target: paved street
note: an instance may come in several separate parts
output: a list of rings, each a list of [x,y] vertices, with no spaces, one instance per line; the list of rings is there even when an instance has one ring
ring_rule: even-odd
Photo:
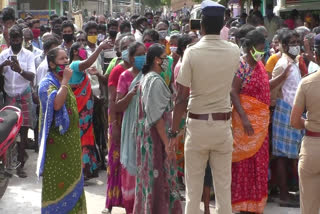
[[[37,154],[30,150],[28,150],[29,157],[26,167],[27,172],[29,176],[25,180],[14,176],[10,181],[9,186],[2,200],[0,200],[0,214],[18,214],[22,213],[27,214],[36,214],[40,213],[41,189],[41,182],[37,182],[37,179],[35,173],[35,168],[36,164]],[[106,182],[106,172],[100,170],[100,174],[99,178],[91,181],[90,182],[89,186],[85,187],[86,192],[87,206],[88,210],[88,214],[100,214],[104,207],[105,202]],[[276,204],[270,203],[265,211],[265,214],[298,214],[300,209],[286,208],[279,208]],[[123,214],[126,212],[120,208],[115,208],[111,214]],[[214,203],[212,203],[212,212],[213,214]]]

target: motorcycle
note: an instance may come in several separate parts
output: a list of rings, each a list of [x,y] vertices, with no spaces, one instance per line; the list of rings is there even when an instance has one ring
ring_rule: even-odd
[[[18,168],[20,164],[17,160],[17,153],[16,137],[20,130],[22,123],[22,115],[20,109],[13,106],[6,106],[0,110],[0,200],[5,192],[7,188],[9,182],[9,178],[13,176],[11,171]]]

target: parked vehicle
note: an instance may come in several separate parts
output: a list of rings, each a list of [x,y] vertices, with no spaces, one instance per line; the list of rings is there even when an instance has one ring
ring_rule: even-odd
[[[11,170],[15,170],[20,164],[17,160],[17,152],[15,140],[17,135],[18,134],[22,124],[22,117],[21,110],[15,107],[11,106],[7,106],[0,110],[0,200],[5,192],[9,183],[9,179],[12,175]]]

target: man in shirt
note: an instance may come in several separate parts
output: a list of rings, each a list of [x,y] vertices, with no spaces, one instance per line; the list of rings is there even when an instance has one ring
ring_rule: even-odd
[[[230,117],[231,117],[231,110],[230,95],[233,77],[239,66],[240,50],[236,45],[220,39],[220,32],[224,24],[224,14],[225,8],[221,5],[209,0],[205,0],[201,5],[202,12],[201,29],[203,37],[198,43],[190,47],[185,51],[180,71],[177,80],[178,93],[173,115],[173,124],[169,133],[169,137],[174,139],[169,143],[175,146],[180,123],[184,112],[188,110],[187,127],[185,145],[185,167],[186,189],[186,214],[199,214],[205,171],[208,159],[211,167],[216,195],[216,210],[218,214],[232,214],[231,199],[231,171],[233,142]],[[228,63],[225,63],[225,59],[228,59]]]
[[[107,122],[103,121],[104,111],[106,96],[106,91],[104,86],[106,86],[108,81],[107,77],[103,75],[102,65],[103,59],[102,55],[100,55],[90,69],[95,71],[95,75],[89,74],[89,78],[91,83],[92,92],[94,99],[93,125],[94,127],[96,144],[100,147],[104,147],[102,146],[105,145],[104,127],[105,127],[103,123],[99,123],[100,121]],[[89,21],[85,27],[85,31],[87,35],[87,44],[86,49],[88,57],[92,55],[96,51],[97,45],[98,25],[95,23],[97,22]],[[104,161],[103,159],[99,161],[104,165]]]
[[[139,17],[136,21],[136,30],[135,35],[134,35],[137,42],[141,42],[142,44],[143,33],[149,26],[149,25],[148,21],[146,17]]]
[[[9,29],[14,25],[15,21],[15,11],[11,7],[7,7],[2,10],[2,22],[4,27],[3,32],[0,36],[0,52],[6,49],[10,46],[9,37]]]
[[[295,31],[291,30],[282,31],[280,42],[281,43],[283,52],[272,73],[272,80],[284,73],[286,69],[290,69],[290,72],[286,80],[271,91],[271,106],[275,106],[272,121],[272,154],[277,158],[276,160],[278,183],[280,190],[280,199],[278,202],[280,206],[289,207],[297,207],[299,206],[298,202],[292,200],[289,196],[287,181],[288,177],[287,172],[288,167],[297,163],[298,155],[301,142],[303,136],[301,131],[295,129],[290,126],[290,114],[293,104],[295,95],[299,84],[301,80],[301,74],[296,59],[300,52],[300,47],[299,34]],[[294,171],[298,169],[293,169]]]
[[[32,45],[37,48],[42,50],[43,49],[43,45],[41,40],[40,37],[40,20],[38,19],[33,19],[30,24],[30,28],[32,31],[34,38],[32,41]]]
[[[72,22],[67,20],[62,23],[62,31],[63,43],[61,44],[61,48],[62,48],[66,51],[68,56],[69,56],[71,47],[74,41],[74,34],[75,30],[74,26]]]
[[[266,28],[268,32],[268,35],[267,40],[270,44],[272,41],[272,40],[278,29],[280,29],[281,25],[281,21],[280,17],[274,15],[273,10],[273,6],[272,4],[268,4],[266,10],[266,16],[264,19],[264,25]]]
[[[20,130],[21,140],[18,144],[18,160],[21,164],[17,172],[20,177],[26,177],[26,173],[22,170],[24,166],[26,159],[27,155],[25,151],[25,145],[27,142],[28,129],[33,127],[33,118],[31,118],[32,110],[32,92],[30,83],[33,81],[35,73],[34,57],[32,52],[29,51],[22,47],[23,37],[22,29],[19,26],[15,25],[9,30],[10,44],[10,48],[3,51],[0,55],[0,73],[4,76],[5,80],[4,85],[4,89],[7,95],[5,100],[7,105],[13,105],[21,109],[23,117],[23,122],[22,126]]]
[[[43,51],[33,45],[32,42],[34,38],[32,31],[28,28],[24,28],[26,29],[23,29],[24,42],[24,48],[25,48],[33,53],[35,58],[43,53]]]

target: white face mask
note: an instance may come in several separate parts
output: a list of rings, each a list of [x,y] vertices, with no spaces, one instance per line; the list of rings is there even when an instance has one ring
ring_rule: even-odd
[[[289,46],[289,48],[288,53],[294,56],[298,56],[300,53],[300,46]]]

